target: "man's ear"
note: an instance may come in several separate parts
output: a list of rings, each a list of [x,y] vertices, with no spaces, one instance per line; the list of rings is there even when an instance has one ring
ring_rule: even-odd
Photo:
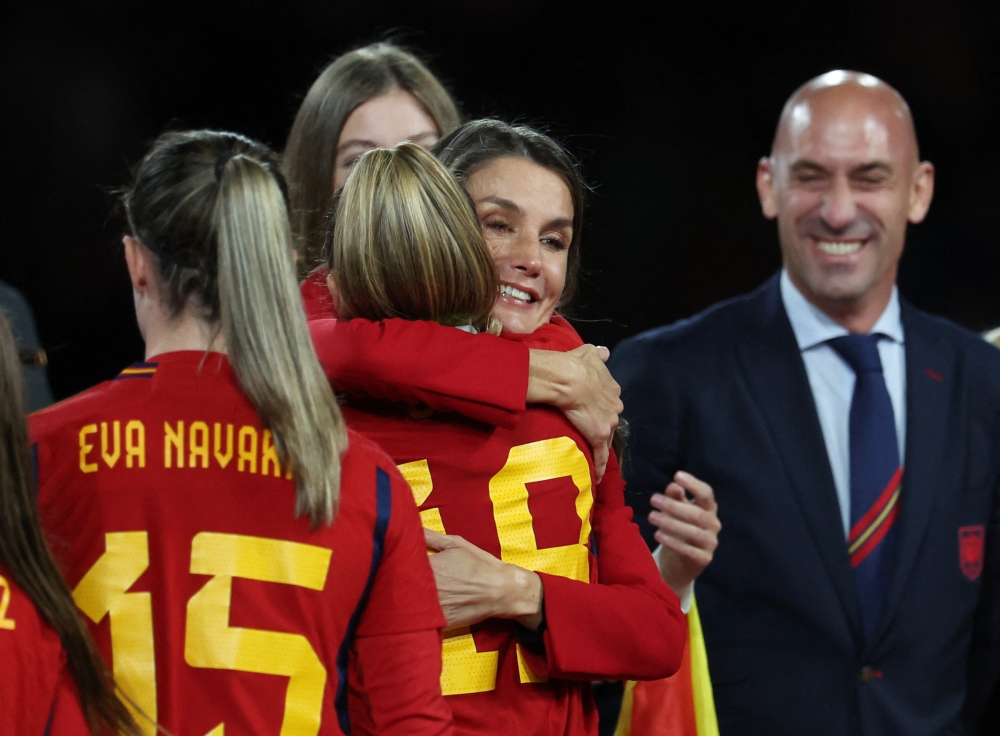
[[[925,217],[930,206],[933,195],[935,170],[931,162],[920,162],[915,172],[911,189],[908,218],[909,222],[916,224],[920,223]]]
[[[148,290],[151,277],[150,267],[152,266],[149,251],[136,239],[125,234],[123,241],[126,262],[134,291],[139,294],[143,294]]]
[[[778,211],[774,190],[774,165],[772,157],[762,157],[758,163],[756,178],[756,187],[764,216],[768,219],[776,219]]]

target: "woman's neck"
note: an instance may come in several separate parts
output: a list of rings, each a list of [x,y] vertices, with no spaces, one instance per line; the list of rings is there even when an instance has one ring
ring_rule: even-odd
[[[157,355],[178,351],[213,351],[227,354],[227,348],[219,323],[209,323],[196,317],[186,309],[182,314],[172,319],[160,315],[140,327],[146,342],[145,359],[149,359]]]

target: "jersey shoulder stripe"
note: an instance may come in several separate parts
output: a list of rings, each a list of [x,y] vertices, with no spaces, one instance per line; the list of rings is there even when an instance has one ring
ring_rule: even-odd
[[[341,729],[346,735],[351,732],[348,708],[348,657],[360,616],[365,607],[383,554],[386,535],[391,515],[391,480],[389,475],[382,467],[376,467],[376,517],[373,534],[373,546],[372,557],[367,581],[346,629],[344,638],[339,649],[336,662],[338,681],[335,704]]]
[[[116,381],[133,378],[152,378],[155,374],[158,366],[158,362],[137,362],[126,368],[117,376],[111,380]]]

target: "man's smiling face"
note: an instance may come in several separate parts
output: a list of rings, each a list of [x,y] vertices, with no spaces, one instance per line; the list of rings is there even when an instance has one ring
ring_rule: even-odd
[[[929,164],[918,163],[916,142],[907,108],[895,92],[869,77],[860,77],[870,83],[844,83],[806,91],[790,103],[781,120],[771,158],[762,160],[758,172],[758,186],[765,215],[777,218],[783,262],[794,284],[809,300],[832,315],[861,308],[870,300],[884,308],[894,285],[905,238],[907,222],[920,222],[929,205],[934,173]]]

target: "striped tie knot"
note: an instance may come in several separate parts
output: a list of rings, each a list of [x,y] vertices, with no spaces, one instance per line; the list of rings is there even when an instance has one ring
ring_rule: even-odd
[[[830,339],[828,343],[851,367],[857,376],[863,373],[882,373],[882,366],[878,350],[879,335],[875,334],[865,335],[851,334],[844,336]]]

